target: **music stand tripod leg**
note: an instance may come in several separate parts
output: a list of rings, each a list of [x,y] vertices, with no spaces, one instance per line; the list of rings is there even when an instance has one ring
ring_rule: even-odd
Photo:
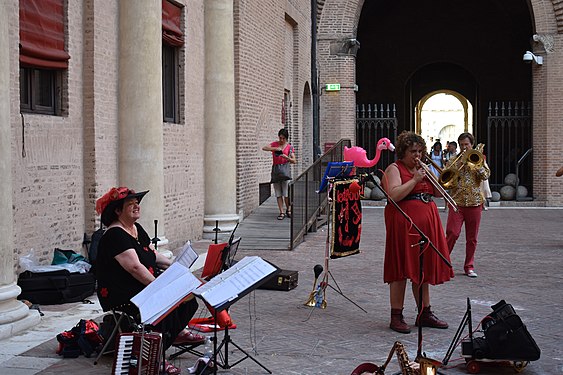
[[[223,339],[221,343],[217,349],[216,353],[218,353],[224,363],[218,365],[225,369],[229,369],[235,366],[247,358],[253,361],[265,370],[270,374],[273,372],[271,371],[251,355],[234,342],[228,332],[228,328],[225,328],[225,334]],[[228,347],[229,343],[236,347],[238,350],[244,354],[244,357],[232,364],[229,364],[228,353]],[[224,347],[224,355],[221,349]]]
[[[333,287],[328,281],[326,285],[332,289],[337,293],[353,304],[360,309],[366,313],[368,313],[368,311],[367,311],[354,301],[345,295],[341,290],[336,281],[334,277],[330,271],[327,273],[331,276],[330,277],[334,282],[337,287],[338,288]]]

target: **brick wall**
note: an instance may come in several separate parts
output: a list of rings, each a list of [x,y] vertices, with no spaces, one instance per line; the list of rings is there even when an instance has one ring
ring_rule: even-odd
[[[240,212],[246,215],[258,205],[258,184],[270,182],[271,155],[260,150],[263,146],[277,139],[277,132],[282,126],[281,121],[282,102],[285,88],[291,91],[291,117],[290,142],[295,145],[297,158],[302,159],[302,152],[311,152],[311,136],[304,137],[301,114],[303,91],[310,78],[310,2],[305,0],[293,1],[270,0],[257,2],[235,0],[235,88],[237,127],[237,206]],[[299,174],[302,163],[293,170],[294,175]]]
[[[355,93],[353,89],[355,83],[355,56],[347,50],[341,47],[346,40],[356,38],[357,24],[363,1],[349,1],[345,2],[327,0],[323,5],[319,19],[318,32],[319,91],[321,89],[320,106],[320,145],[329,142],[336,142],[343,138],[348,138],[355,142]],[[327,92],[323,90],[326,83],[341,83],[341,91],[335,92]]]
[[[67,29],[73,36],[68,39],[68,50],[72,60],[63,80],[66,89],[62,116],[51,116],[24,114],[24,126],[19,113],[19,52],[18,48],[19,32],[18,2],[12,0],[14,12],[10,29],[11,44],[10,48],[11,62],[12,112],[11,121],[13,145],[13,186],[14,250],[16,259],[33,249],[40,260],[50,263],[54,247],[80,249],[84,231],[84,197],[82,105],[83,100],[82,75],[83,17],[83,2],[70,2],[67,12],[68,16]]]
[[[164,123],[164,165],[165,219],[164,228],[166,237],[170,240],[170,248],[181,246],[188,239],[201,239],[203,228],[204,198],[205,193],[204,180],[204,39],[204,0],[190,1],[185,0],[184,18],[185,44],[180,53],[180,94],[181,110],[179,123],[175,124],[169,123]]]

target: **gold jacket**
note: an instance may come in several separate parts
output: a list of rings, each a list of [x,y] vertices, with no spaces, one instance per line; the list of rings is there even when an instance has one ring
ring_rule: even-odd
[[[458,206],[463,207],[473,207],[481,205],[486,200],[480,188],[481,182],[489,178],[490,174],[490,170],[487,164],[485,162],[482,167],[478,169],[474,169],[464,165],[459,171],[459,177],[458,184],[450,190],[450,194]]]

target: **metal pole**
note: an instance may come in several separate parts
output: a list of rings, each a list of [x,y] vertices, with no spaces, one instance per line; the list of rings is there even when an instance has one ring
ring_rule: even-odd
[[[320,155],[322,154],[320,146],[320,135],[319,114],[320,110],[319,99],[318,74],[317,65],[317,0],[311,0],[311,78],[313,126],[313,160],[317,160]]]

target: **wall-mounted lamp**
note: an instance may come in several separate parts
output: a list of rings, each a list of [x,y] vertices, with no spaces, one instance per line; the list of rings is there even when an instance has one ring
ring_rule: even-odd
[[[533,53],[527,50],[523,56],[523,61],[526,63],[530,63],[533,61],[538,65],[542,65],[543,63],[543,58],[542,56],[538,56]]]

